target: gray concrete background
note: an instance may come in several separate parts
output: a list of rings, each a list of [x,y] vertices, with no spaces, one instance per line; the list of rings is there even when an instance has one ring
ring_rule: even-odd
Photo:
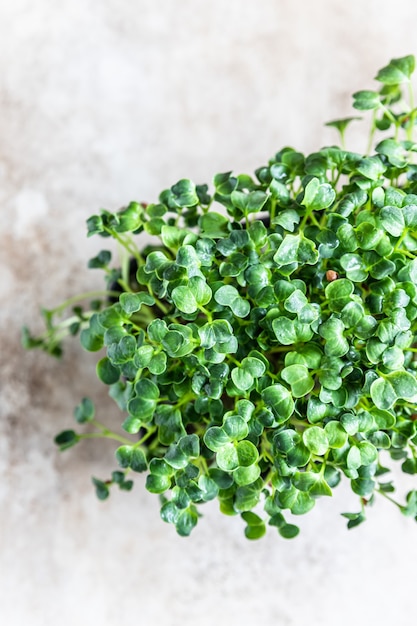
[[[102,207],[114,210],[132,200],[154,201],[160,191],[182,177],[209,182],[214,173],[231,169],[250,172],[285,144],[309,151],[336,140],[332,130],[323,127],[323,122],[352,113],[350,93],[371,86],[374,73],[392,57],[416,52],[417,4],[412,0],[321,0],[298,2],[285,0],[67,0],[0,0],[0,285],[3,299],[0,311],[0,417],[0,621],[9,626],[151,624],[162,623],[171,626],[245,624],[315,626],[404,623],[415,611],[416,526],[379,500],[366,525],[347,533],[340,511],[357,509],[356,500],[341,486],[332,500],[321,501],[301,522],[303,534],[293,543],[280,539],[272,529],[262,541],[251,543],[243,538],[241,520],[222,517],[214,504],[206,506],[205,516],[187,541],[159,520],[157,499],[144,490],[141,476],[131,494],[115,493],[108,502],[98,503],[91,489],[90,475],[105,477],[112,467],[113,449],[87,441],[67,454],[58,454],[51,441],[56,432],[70,426],[73,405],[88,392],[97,402],[102,420],[117,424],[120,419],[94,375],[94,356],[86,355],[74,341],[61,364],[38,353],[21,353],[18,328],[25,322],[40,331],[39,306],[52,306],[72,293],[101,286],[100,273],[85,272],[85,262],[102,248],[102,240],[85,238],[85,219]],[[359,130],[352,133],[350,146],[360,150],[366,143]]]

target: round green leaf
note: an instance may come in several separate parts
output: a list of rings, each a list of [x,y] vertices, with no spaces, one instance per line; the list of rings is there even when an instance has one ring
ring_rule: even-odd
[[[361,454],[359,448],[356,446],[352,446],[349,451],[347,457],[346,462],[348,469],[353,470],[355,470],[359,468],[362,464]]]
[[[236,446],[236,450],[238,462],[239,467],[248,467],[254,464],[258,460],[259,454],[257,449],[255,445],[251,442],[247,440],[239,441]]]
[[[307,185],[304,192],[304,197],[301,203],[309,209],[318,210],[322,210],[329,207],[333,202],[336,196],[336,193],[330,184],[326,183],[320,183],[319,178],[312,178]]]
[[[104,383],[108,385],[114,384],[118,381],[120,376],[120,372],[119,368],[114,366],[106,356],[97,363],[96,369],[98,378]]]
[[[259,477],[261,472],[260,468],[257,464],[253,464],[246,467],[242,466],[238,467],[233,473],[233,477],[236,484],[240,486],[245,486],[254,483]]]
[[[398,371],[379,378],[371,384],[370,391],[371,397],[377,408],[382,410],[389,409],[393,406],[398,399],[411,400],[415,399],[417,395],[417,380],[413,375],[405,371]]]
[[[223,430],[230,439],[235,441],[243,439],[247,436],[248,432],[248,427],[247,423],[241,416],[237,415],[233,415],[224,419],[223,428],[218,430]]]
[[[342,278],[333,281],[326,286],[325,291],[326,296],[329,301],[329,306],[332,311],[341,311],[351,300],[352,294],[354,290],[354,287],[351,281],[347,279]]]
[[[290,524],[286,523],[281,526],[279,526],[278,531],[281,536],[286,539],[290,539],[294,538],[298,535],[300,531],[299,527],[293,524]]]
[[[320,456],[324,455],[327,451],[329,447],[329,441],[326,432],[321,428],[317,426],[313,426],[306,429],[303,433],[303,441],[306,446],[312,453]]]
[[[219,468],[225,471],[232,471],[236,469],[239,465],[239,459],[236,447],[233,443],[228,443],[221,447],[218,451],[216,457],[217,464]]]
[[[146,486],[145,484],[147,490],[152,493],[159,494],[163,493],[171,487],[171,480],[168,476],[149,474],[146,479]]]
[[[184,286],[178,286],[173,289],[171,296],[174,303],[177,308],[182,312],[188,314],[192,314],[198,310],[198,305],[194,294],[190,287]]]
[[[209,428],[204,435],[203,439],[206,446],[212,451],[217,452],[221,450],[226,444],[230,443],[231,439],[224,429],[216,426]]]
[[[250,372],[245,369],[241,367],[235,367],[231,372],[231,377],[236,387],[241,391],[245,391],[251,388],[254,382],[254,379]]]
[[[294,412],[294,402],[290,392],[281,384],[277,383],[264,389],[262,392],[262,397],[266,406],[272,410],[277,421],[280,424],[284,423]]]
[[[300,398],[308,394],[313,388],[315,383],[306,366],[297,364],[295,364],[287,367],[282,370],[281,375],[284,381],[290,384],[293,397]]]
[[[93,402],[88,398],[83,398],[81,402],[74,410],[74,417],[78,423],[85,423],[93,420],[94,418],[95,410]]]
[[[326,424],[324,428],[329,444],[329,448],[340,448],[344,446],[346,442],[348,437],[347,433],[341,424],[338,421],[332,420]]]

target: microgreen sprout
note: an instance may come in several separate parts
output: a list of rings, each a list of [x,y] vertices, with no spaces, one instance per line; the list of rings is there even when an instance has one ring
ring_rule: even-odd
[[[229,172],[215,175],[212,189],[184,178],[160,194],[158,202],[147,205],[134,202],[115,214],[104,210],[88,219],[88,234],[116,240],[124,253],[119,267],[113,267],[111,252],[103,249],[88,265],[105,271],[106,291],[82,295],[44,314],[47,332],[36,338],[25,328],[23,344],[60,356],[65,335],[79,335],[83,348],[98,353],[97,374],[122,412],[122,434],[114,432],[96,420],[93,403],[85,397],[74,411],[78,425],[90,424],[88,432],[65,430],[55,440],[62,450],[88,438],[110,438],[116,442],[115,459],[119,467],[108,480],[92,479],[99,498],[108,498],[112,484],[130,491],[135,472],[147,472],[146,489],[161,497],[161,519],[174,525],[180,535],[188,535],[197,523],[202,503],[217,499],[224,514],[241,516],[248,539],[260,538],[273,525],[284,538],[293,538],[300,532],[294,518],[310,511],[321,497],[330,496],[341,480],[348,480],[358,499],[358,511],[345,513],[349,529],[360,524],[377,495],[390,499],[405,515],[417,519],[417,490],[409,491],[403,503],[394,499],[384,460],[398,462],[406,474],[417,475],[417,145],[413,139],[416,116],[411,83],[415,57],[394,59],[375,76],[381,88],[354,93],[354,108],[373,112],[367,154],[347,152],[344,141],[348,127],[357,117],[329,122],[340,133],[341,147],[329,146],[307,156],[286,146],[251,176]],[[65,320],[60,316],[69,307],[73,310]]]

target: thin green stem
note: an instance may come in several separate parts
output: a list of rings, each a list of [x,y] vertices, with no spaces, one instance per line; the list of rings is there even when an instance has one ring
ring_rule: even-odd
[[[157,429],[157,427],[155,426],[151,428],[147,431],[147,432],[138,442],[134,444],[134,447],[138,447],[147,441],[147,439],[153,435]]]
[[[144,264],[144,260],[140,254],[136,246],[130,239],[122,237],[121,235],[114,230],[108,227],[104,227],[105,232],[112,236],[127,252],[137,260],[139,266]]]
[[[92,424],[98,428],[102,432],[98,433],[87,433],[86,435],[89,436],[102,437],[115,440],[128,445],[132,445],[132,440],[128,439],[109,429],[104,425],[96,420],[92,420]],[[85,435],[80,436],[85,437]]]
[[[70,298],[66,300],[57,307],[52,309],[48,310],[48,313],[55,314],[59,313],[63,311],[67,308],[80,302],[84,300],[97,298],[102,297],[117,297],[121,294],[118,292],[106,290],[101,290],[99,291],[91,291],[79,294]]]
[[[376,112],[374,109],[372,117],[371,128],[368,140],[368,144],[367,146],[366,153],[368,156],[371,152],[373,144],[375,132],[376,130],[376,123],[375,125],[376,119]]]
[[[101,432],[97,432],[80,434],[78,438],[82,439],[105,438],[117,441],[121,443],[131,445],[132,441],[125,438],[116,434],[108,432],[109,433]]]
[[[411,81],[408,84],[409,101],[410,109],[411,109],[409,123],[407,127],[407,138],[409,141],[413,141],[414,129],[414,124],[416,111],[415,110],[414,98],[413,87]]]
[[[383,496],[388,500],[399,508],[401,509],[401,505],[395,500],[380,488],[378,488],[374,491],[376,491]]]

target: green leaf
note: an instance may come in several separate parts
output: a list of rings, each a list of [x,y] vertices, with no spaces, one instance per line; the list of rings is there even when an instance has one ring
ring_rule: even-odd
[[[75,431],[71,430],[65,430],[60,433],[55,437],[54,441],[59,447],[61,451],[63,451],[73,446],[80,441],[80,437]]]
[[[360,451],[361,463],[363,465],[369,465],[375,462],[378,458],[378,452],[374,445],[367,441],[363,441],[358,444],[359,453]]]
[[[143,292],[138,293],[122,293],[119,300],[123,311],[128,315],[130,315],[140,310],[143,305],[149,306],[153,306],[155,302],[154,298],[148,294]]]
[[[306,366],[297,364],[290,365],[282,370],[281,375],[284,381],[290,384],[293,397],[300,398],[307,395],[313,388],[315,383]]]
[[[380,107],[380,97],[378,93],[374,91],[367,90],[363,90],[357,92],[353,94],[353,100],[354,98],[353,106],[355,109],[362,110],[371,110],[376,109]]]
[[[112,255],[110,251],[106,250],[101,250],[96,257],[92,258],[88,262],[88,268],[95,269],[103,269],[107,267],[111,260]]]
[[[358,432],[359,428],[359,419],[357,413],[345,413],[341,416],[340,421],[343,427],[348,434],[352,436]]]
[[[233,484],[233,477],[228,473],[221,470],[217,468],[209,468],[209,475],[217,485],[221,489],[226,490],[230,488]]]
[[[362,465],[362,461],[360,451],[358,447],[356,446],[352,446],[349,450],[347,457],[346,462],[348,469],[352,470],[356,470],[357,469]]]
[[[300,289],[295,289],[285,301],[284,303],[284,307],[288,312],[293,313],[299,313],[302,309],[304,307],[308,304],[308,300],[304,294]]]
[[[347,525],[348,529],[354,528],[355,527],[359,525],[366,520],[364,513],[362,511],[358,513],[342,513],[341,515],[348,519],[349,520]]]
[[[324,428],[325,433],[327,437],[329,446],[331,448],[341,448],[345,445],[348,436],[346,431],[338,421],[332,420],[327,422]]]
[[[242,298],[236,288],[231,285],[223,285],[215,292],[214,297],[215,301],[220,305],[230,307],[236,317],[243,318],[249,314],[250,310],[250,303]]]
[[[212,296],[212,290],[208,285],[205,279],[199,276],[192,276],[189,281],[189,287],[193,293],[196,301],[199,306],[203,306],[207,305],[210,301]]]
[[[379,156],[374,156],[370,157],[366,157],[360,160],[359,164],[357,166],[357,171],[361,174],[366,178],[373,181],[378,181],[380,177],[385,171],[386,167]],[[372,247],[371,245],[365,249],[369,249]]]
[[[318,252],[313,241],[306,238],[303,235],[300,234],[296,235],[286,235],[280,245],[273,258],[275,263],[279,266],[291,265],[291,264],[296,263],[314,265],[317,263],[318,257]]]
[[[386,206],[381,209],[379,217],[384,228],[388,233],[395,237],[401,236],[404,230],[405,226],[405,221],[403,212],[401,209],[394,206]]]
[[[246,467],[242,466],[238,467],[233,473],[233,477],[236,484],[240,486],[244,486],[249,485],[255,482],[259,478],[261,471],[259,466],[256,463]]]
[[[248,467],[254,464],[258,460],[259,454],[257,449],[255,445],[251,442],[247,440],[237,442],[236,449],[239,467]]]
[[[142,421],[141,418],[130,415],[128,415],[128,416],[124,421],[122,425],[122,428],[127,432],[131,434],[135,434],[138,433],[142,425]]]
[[[417,490],[413,490],[408,492],[406,498],[406,502],[407,502],[406,506],[401,508],[401,510],[404,515],[416,518],[417,516]]]
[[[173,194],[173,198],[176,205],[182,208],[191,207],[199,203],[199,200],[197,195],[196,190],[195,184],[191,181],[187,179],[182,179],[170,188]]]
[[[81,402],[74,410],[74,417],[78,423],[84,423],[92,421],[94,419],[95,411],[94,405],[92,401],[88,398],[83,398]]]
[[[294,411],[294,402],[290,392],[281,384],[277,383],[264,389],[262,392],[262,398],[266,406],[271,409],[278,423],[282,424],[290,418]]]
[[[329,122],[326,123],[325,126],[332,127],[336,128],[342,136],[343,137],[346,129],[350,124],[353,121],[357,120],[361,120],[363,118],[356,116],[352,116],[354,117],[349,117],[341,119],[333,120]]]
[[[403,146],[398,142],[393,139],[386,139],[377,144],[375,151],[386,156],[391,164],[397,167],[401,168],[407,165],[407,154]]]
[[[365,312],[363,307],[360,303],[355,301],[351,301],[342,308],[341,315],[341,319],[343,323],[346,328],[352,328],[356,327],[359,322],[363,319]]]
[[[193,313],[197,311],[198,307],[195,296],[190,288],[186,286],[177,286],[173,291],[171,295],[174,303],[177,308],[181,311],[185,313],[189,314]]]
[[[323,356],[321,348],[315,344],[312,343],[301,346],[295,351],[288,352],[285,356],[285,366],[296,364],[304,365],[308,368],[313,369],[318,369]]]
[[[290,232],[294,232],[296,226],[300,221],[300,217],[298,213],[293,209],[287,209],[279,212],[272,221],[272,224],[280,226],[285,230]],[[276,181],[272,181],[270,188],[273,195],[279,199],[281,199],[281,203],[284,203],[285,191],[288,192],[285,186],[280,183]],[[289,194],[288,199],[289,201]]]
[[[204,435],[203,439],[206,446],[211,450],[215,452],[219,451],[226,445],[230,443],[231,439],[224,429],[217,426],[213,426],[208,429]]]
[[[312,509],[315,505],[315,501],[312,497],[308,492],[301,492],[301,491],[297,493],[296,499],[290,508],[291,512],[295,515],[302,515],[306,513]]]
[[[389,409],[395,405],[396,401],[400,399],[413,401],[417,400],[417,380],[413,375],[405,371],[396,371],[388,374],[375,380],[371,385],[370,390],[371,397],[377,408],[382,410]]]
[[[303,432],[303,441],[306,446],[312,453],[320,456],[324,455],[327,451],[329,447],[329,441],[326,433],[324,429],[317,426],[311,426]]]
[[[198,516],[195,507],[190,507],[181,512],[175,524],[177,532],[180,536],[189,536],[191,532],[196,525],[198,521]]]
[[[118,381],[120,376],[120,372],[119,368],[114,366],[106,356],[97,363],[96,369],[98,378],[104,383],[108,385],[114,384]]]
[[[229,220],[224,216],[220,214],[213,211],[211,211],[201,216],[199,220],[199,224],[201,229],[201,234],[206,237],[213,239],[224,237],[228,235],[228,228]]]
[[[401,58],[392,59],[389,64],[377,72],[376,79],[386,85],[395,85],[410,81],[411,76],[415,68],[415,59],[413,55],[409,55]]]
[[[165,445],[169,445],[177,441],[182,436],[186,434],[183,424],[180,410],[170,406],[160,405],[157,409],[155,415],[155,424],[159,426],[158,435],[161,442]]]
[[[163,352],[153,355],[150,361],[147,366],[151,374],[158,376],[165,372],[167,364],[167,355]]]
[[[201,491],[203,495],[204,502],[212,500],[218,496],[219,491],[219,487],[213,478],[205,475],[201,475],[198,480],[198,486]]]
[[[163,521],[169,523],[176,524],[177,521],[180,514],[180,509],[176,505],[176,503],[171,500],[164,503],[160,511],[160,515]]]
[[[258,503],[261,495],[262,484],[263,484],[261,479],[258,479],[256,482],[246,486],[241,486],[236,490],[235,505],[235,510],[239,512],[251,511]]]
[[[329,356],[338,358],[343,356],[349,351],[349,344],[343,333],[345,330],[343,322],[338,318],[332,316],[320,326],[319,331],[320,335],[325,339],[325,354]]]
[[[329,486],[320,473],[308,471],[303,472],[297,472],[294,474],[293,481],[294,486],[301,491],[307,492],[314,497],[325,496],[332,496],[332,492]]]
[[[346,272],[346,275],[349,281],[359,282],[363,282],[368,276],[368,272],[365,264],[363,258],[358,254],[348,253],[343,255],[340,259],[341,265]],[[330,286],[334,283],[330,283],[329,287]]]
[[[347,279],[342,278],[334,281],[328,284],[325,289],[326,298],[329,300],[329,306],[332,311],[340,311],[352,300],[352,296],[354,289],[354,287],[351,281]]]
[[[246,215],[253,212],[260,212],[268,200],[268,196],[265,192],[261,191],[252,191],[248,193],[245,193],[241,191],[235,190],[231,194],[231,200],[234,205],[238,208]]]
[[[155,383],[148,379],[144,378],[139,380],[135,385],[135,395],[128,403],[128,411],[132,417],[142,421],[150,420],[155,410],[157,401],[159,397],[159,389]]]
[[[118,464],[123,468],[130,468],[136,472],[142,472],[147,469],[147,465],[146,458],[143,451],[136,446],[123,445],[118,448],[115,453]]]
[[[204,279],[194,275],[190,280],[188,286],[179,286],[174,288],[171,295],[175,306],[181,311],[187,314],[191,314],[197,311],[198,308],[206,304],[210,301],[212,293],[211,289],[206,283]]]
[[[242,520],[246,521],[247,525],[245,529],[245,535],[247,539],[254,540],[259,539],[265,535],[266,531],[265,523],[259,516],[252,512],[248,511],[241,514]]]
[[[99,350],[103,347],[103,336],[94,334],[90,328],[86,328],[81,331],[80,336],[80,341],[83,348],[88,351],[95,352]]]
[[[179,439],[177,446],[181,451],[188,459],[193,458],[197,458],[200,453],[200,441],[198,435],[194,434],[185,435]]]
[[[290,539],[294,538],[298,535],[300,531],[299,527],[293,524],[286,523],[280,526],[279,525],[278,531],[281,536],[286,539]]]
[[[226,434],[229,440],[235,441],[246,438],[249,431],[247,423],[241,416],[237,415],[233,415],[224,418],[223,428],[218,430],[223,430]],[[211,428],[217,428],[216,426]],[[210,446],[206,446],[209,447],[212,449]],[[207,430],[206,436],[208,432]]]
[[[295,325],[295,321],[283,316],[277,318],[272,321],[272,327],[277,339],[281,344],[286,345],[291,345],[297,342],[297,337]]]
[[[254,382],[254,378],[248,371],[241,367],[235,368],[231,371],[231,377],[235,385],[239,390],[244,391],[249,390],[252,386]]]
[[[396,418],[394,414],[390,412],[385,410],[381,410],[375,407],[371,407],[370,412],[373,418],[379,429],[384,430],[389,430],[394,426],[396,422]]]
[[[308,183],[304,191],[304,196],[301,204],[310,210],[322,210],[329,207],[335,201],[336,193],[330,184],[326,183],[320,183],[319,178],[312,178]]]
[[[225,471],[233,471],[239,467],[239,460],[237,450],[234,443],[227,443],[218,450],[216,457],[217,464],[219,468]]]
[[[254,379],[262,376],[265,371],[265,364],[259,359],[252,357],[247,357],[242,360],[240,367],[234,368],[231,372],[231,377],[236,387],[241,391],[245,391],[251,388],[254,382]]]
[[[170,489],[171,485],[171,480],[168,476],[152,474],[149,474],[146,479],[146,488],[149,492],[157,494],[161,494]]]
[[[104,500],[108,498],[110,494],[109,488],[107,484],[104,482],[96,478],[92,477],[92,481],[94,486],[95,486],[96,495],[99,500]]]
[[[104,227],[102,218],[103,217],[95,215],[87,219],[86,224],[87,222],[87,228],[88,232],[87,236],[89,237],[96,234],[100,234],[103,233],[103,227]]]

